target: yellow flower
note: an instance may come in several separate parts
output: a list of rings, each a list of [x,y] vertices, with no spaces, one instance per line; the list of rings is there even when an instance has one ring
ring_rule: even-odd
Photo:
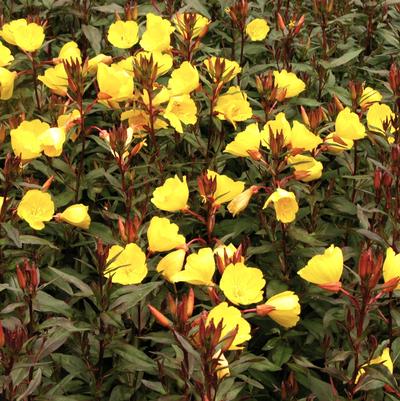
[[[344,110],[340,111],[336,118],[335,127],[335,134],[344,139],[357,140],[364,138],[366,136],[365,129],[363,125],[360,121],[358,115],[350,110],[347,106]]]
[[[146,26],[146,30],[143,34],[140,43],[140,45],[144,50],[152,52],[156,51],[161,52],[168,50],[170,47],[170,37],[171,33],[175,30],[169,21],[151,13],[148,13],[146,17],[147,19]]]
[[[283,134],[284,140],[284,145],[288,145],[291,141],[292,135],[292,130],[289,122],[288,122],[284,113],[281,112],[276,115],[275,119],[267,122],[261,132],[261,136],[262,144],[268,148],[269,148],[270,137],[271,133],[275,139],[279,134]]]
[[[61,49],[60,50],[57,60],[59,62],[66,61],[70,63],[75,62],[82,63],[81,52],[76,42],[72,41],[69,42],[65,43]]]
[[[55,207],[50,194],[34,189],[26,192],[18,206],[17,211],[18,216],[29,224],[30,227],[36,230],[41,230],[45,227],[44,222],[51,220],[54,214]]]
[[[176,274],[182,270],[186,254],[185,249],[179,249],[169,253],[161,259],[157,265],[156,270],[163,275],[164,278],[170,282],[173,282],[173,278],[175,274]]]
[[[258,187],[256,186],[251,186],[251,187],[239,194],[234,197],[230,202],[227,207],[228,210],[233,216],[234,217],[241,212],[246,209],[251,198],[254,194],[258,192]]]
[[[192,34],[191,38],[193,39],[199,36],[202,32],[203,30],[210,22],[207,18],[201,15],[202,14],[195,13],[195,19],[194,26],[192,30]],[[184,18],[184,14],[180,13],[177,13],[173,20],[177,30],[180,34],[183,34],[185,25]]]
[[[260,143],[261,139],[261,135],[257,123],[254,123],[247,126],[245,130],[237,134],[234,140],[227,145],[224,152],[240,157],[249,157],[248,151],[255,151],[259,150]]]
[[[42,82],[55,93],[60,96],[64,96],[67,94],[68,86],[68,78],[63,64],[61,63],[53,67],[46,69],[44,75],[41,75],[37,78]]]
[[[395,278],[400,277],[400,253],[396,254],[393,249],[389,247],[386,252],[386,257],[383,266],[383,276],[385,283]],[[396,288],[396,289],[400,289],[400,282],[399,284]]]
[[[305,151],[311,151],[317,148],[319,144],[323,142],[321,138],[313,133],[307,129],[305,125],[297,121],[293,121],[293,126],[291,132],[290,141],[293,148],[297,148],[302,149]]]
[[[141,250],[139,246],[133,243],[129,243],[124,248],[118,245],[115,245],[110,248],[107,260],[108,265],[104,273],[105,277],[112,277],[112,282],[124,285],[129,285],[141,283],[146,276],[148,271],[146,263],[146,258],[145,253]]]
[[[195,103],[192,98],[188,95],[183,95],[181,96],[177,96],[171,97],[163,115],[169,122],[172,127],[179,133],[183,134],[183,128],[182,123],[187,124],[195,124],[197,121],[197,108]]]
[[[135,135],[135,136],[139,136],[143,134],[137,134],[144,130],[146,126],[149,126],[149,115],[143,110],[137,109],[129,110],[121,113],[121,121],[128,119],[129,125]],[[169,125],[160,119],[156,119],[153,127],[157,130],[160,129],[165,128]]]
[[[43,149],[40,137],[42,134],[50,128],[49,124],[42,122],[37,119],[30,121],[23,121],[17,128],[10,130],[11,144],[14,154],[21,157],[22,161],[30,160],[39,157]]]
[[[0,212],[3,206],[4,201],[4,197],[2,196],[0,196]]]
[[[66,114],[63,114],[57,117],[57,126],[60,128],[68,129],[70,125],[80,119],[80,113],[78,109],[73,109],[70,113]]]
[[[212,360],[217,360],[217,364],[216,371],[218,379],[221,380],[225,377],[229,377],[230,373],[229,364],[226,358],[222,352],[222,350],[218,350],[213,356]]]
[[[62,153],[63,147],[66,137],[65,129],[56,127],[54,128],[50,128],[45,131],[39,136],[39,140],[41,144],[44,154],[50,157],[59,157]]]
[[[278,89],[278,93],[281,92],[283,97],[284,92],[284,98],[289,98],[294,97],[298,95],[306,89],[305,83],[300,79],[296,75],[296,74],[292,72],[287,72],[285,69],[281,71],[273,71],[275,85]]]
[[[196,68],[186,61],[181,64],[179,68],[174,70],[172,73],[168,83],[168,87],[170,91],[171,96],[177,96],[181,95],[188,94],[196,89],[199,85],[199,74]]]
[[[330,286],[340,288],[340,281],[343,270],[343,254],[341,249],[332,245],[325,250],[323,254],[316,255],[309,260],[306,266],[299,270],[298,273],[303,279],[317,285],[324,286]]]
[[[216,179],[216,190],[214,194],[215,204],[222,204],[230,201],[244,190],[245,183],[241,181],[235,181],[225,175],[221,175],[211,170],[207,170],[207,175],[209,179]]]
[[[210,75],[215,82],[217,80],[217,76],[225,82],[228,82],[238,75],[242,69],[238,63],[225,58],[212,56],[204,61],[204,63]],[[222,62],[224,67],[222,71]]]
[[[264,204],[263,209],[265,209],[272,202],[276,213],[277,220],[283,223],[289,223],[295,221],[296,214],[299,208],[294,192],[289,192],[281,188],[277,188],[275,192],[271,194]]]
[[[70,206],[61,213],[57,215],[60,220],[77,227],[84,229],[89,229],[91,221],[91,219],[88,213],[88,206],[81,204],[75,204]]]
[[[14,20],[9,22],[9,23],[4,24],[1,31],[0,32],[0,36],[8,43],[14,45],[16,45],[16,43],[14,35],[16,31],[22,28],[27,26],[27,22],[26,19],[17,19],[19,20]]]
[[[185,266],[183,270],[179,272],[172,276],[172,282],[186,282],[193,285],[199,285],[212,286],[213,282],[212,279],[216,269],[213,251],[211,248],[202,248],[196,253],[191,254],[187,257]]]
[[[382,96],[379,91],[372,89],[374,88],[369,87],[365,87],[363,90],[360,100],[360,106],[363,107],[367,107],[372,104],[376,102],[380,102],[382,100]]]
[[[265,19],[260,18],[256,18],[246,25],[246,33],[250,38],[253,41],[260,41],[264,40],[267,36],[270,30],[270,28],[265,20]]]
[[[273,310],[267,312],[269,317],[285,328],[289,328],[293,327],[297,324],[300,319],[299,315],[301,310],[299,302],[299,298],[294,292],[290,291],[285,291],[275,295],[268,299],[266,303],[257,307],[257,310],[262,310],[264,308]]]
[[[226,254],[228,258],[232,258],[237,250],[237,248],[231,243],[227,245],[221,245],[217,246],[214,250],[214,254],[218,255],[220,258],[224,259],[226,252]]]
[[[244,121],[252,117],[253,113],[249,103],[247,100],[247,95],[244,91],[243,93],[238,86],[231,86],[226,93],[220,96],[217,101],[215,106],[214,111],[218,113],[217,117],[222,120],[226,120],[232,123],[236,127],[236,122],[240,121]]]
[[[395,117],[395,114],[388,105],[375,103],[369,107],[367,114],[367,120],[368,130],[384,134],[387,132],[394,133],[395,129],[393,126],[392,121]]]
[[[169,54],[164,54],[160,52],[152,52],[140,51],[135,55],[135,59],[138,63],[142,57],[149,61],[152,56],[153,64],[157,64],[157,76],[163,75],[169,71],[172,67],[173,63],[173,57]],[[130,66],[130,70],[133,71],[132,64],[131,60]]]
[[[152,105],[153,107],[158,106],[168,101],[170,97],[170,94],[168,90],[165,86],[160,86],[162,87],[155,87],[155,92],[154,90],[152,101]],[[149,107],[150,101],[149,92],[145,89],[144,89],[142,94],[141,95],[142,100],[145,105]]]
[[[87,70],[89,74],[96,73],[97,73],[98,65],[100,64],[104,64],[108,65],[112,63],[112,57],[103,54],[99,54],[94,57],[89,59],[88,61]]]
[[[121,49],[129,49],[138,42],[138,24],[134,21],[126,21],[118,20],[110,25],[107,36],[109,42],[114,46]]]
[[[369,363],[362,365],[365,367],[373,365],[377,365],[379,364],[386,367],[390,373],[391,374],[393,374],[393,362],[390,356],[390,350],[389,348],[385,348],[380,356],[377,357],[372,359]],[[363,374],[365,374],[365,370],[361,367],[356,377],[355,383],[357,383]]]
[[[295,177],[301,181],[305,182],[309,182],[318,179],[322,176],[323,164],[312,157],[299,154],[295,156],[290,156],[288,159],[289,162],[295,170]]]
[[[335,133],[331,133],[326,137],[324,142],[327,144],[328,150],[334,153],[340,153],[344,151],[344,150],[348,150],[352,148],[354,144],[353,140],[340,137]]]
[[[147,235],[149,246],[149,250],[152,252],[159,252],[168,251],[173,249],[177,247],[182,247],[185,243],[185,236],[178,234],[179,228],[176,224],[170,222],[170,220],[166,218],[161,218],[156,216],[151,219],[150,224],[148,228]]]
[[[9,65],[14,59],[14,57],[12,55],[10,50],[0,42],[0,67],[3,67]]]
[[[29,52],[33,52],[39,49],[42,45],[44,41],[45,37],[44,30],[42,26],[35,23],[28,23],[30,24],[18,26],[13,33],[13,37],[16,45],[24,51]]]
[[[266,283],[263,277],[263,273],[259,268],[248,267],[243,263],[238,263],[234,264],[231,264],[226,267],[224,271],[219,284],[220,288],[226,297],[235,305],[247,305],[259,302],[263,299],[263,289]]]
[[[18,73],[9,71],[5,68],[4,67],[0,67],[0,99],[3,100],[7,100],[11,98],[13,94],[14,86],[14,82],[17,75],[17,74]]]
[[[100,98],[105,99],[108,104],[112,107],[118,108],[118,102],[127,100],[132,98],[134,86],[132,76],[124,70],[116,65],[108,66],[102,63],[98,65],[97,74],[97,80],[99,87],[99,94]]]
[[[222,330],[220,340],[226,338],[238,327],[238,331],[229,349],[230,350],[237,350],[243,348],[242,344],[251,338],[250,332],[251,328],[250,324],[242,317],[240,310],[232,306],[228,306],[227,302],[223,302],[210,310],[206,322],[207,326],[213,323],[216,328],[221,321],[222,323]]]
[[[175,177],[167,179],[162,186],[158,187],[154,190],[153,195],[151,201],[158,209],[171,212],[175,212],[186,208],[189,196],[189,191],[188,186],[186,180],[186,176],[183,176],[182,182],[176,174]]]

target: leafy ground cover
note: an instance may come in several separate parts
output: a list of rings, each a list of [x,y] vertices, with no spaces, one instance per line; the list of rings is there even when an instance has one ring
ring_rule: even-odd
[[[0,60],[0,398],[9,401],[247,400],[392,401],[400,399],[399,373],[400,203],[400,1],[337,0],[176,1],[7,0],[1,3]]]

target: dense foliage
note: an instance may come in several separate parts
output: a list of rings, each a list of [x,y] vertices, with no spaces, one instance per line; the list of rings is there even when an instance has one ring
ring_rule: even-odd
[[[247,400],[392,401],[400,399],[399,374],[400,202],[400,6],[399,0],[217,0],[116,1],[98,0],[6,0],[1,3],[0,90],[0,398],[9,401]]]

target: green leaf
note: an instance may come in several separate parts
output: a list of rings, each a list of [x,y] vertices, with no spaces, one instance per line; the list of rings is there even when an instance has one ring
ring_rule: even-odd
[[[102,37],[100,32],[99,29],[91,25],[82,25],[82,31],[92,47],[96,54],[99,54],[101,51],[101,41]]]
[[[22,248],[22,243],[20,239],[19,232],[16,228],[14,228],[11,224],[11,223],[6,222],[8,223],[1,223],[2,228],[4,229],[9,239],[11,239],[15,245],[19,248]]]
[[[69,317],[73,314],[70,306],[63,301],[55,298],[45,292],[40,290],[34,299],[33,304],[35,310],[42,312],[51,312]]]
[[[195,11],[197,11],[200,13],[204,16],[210,19],[211,17],[206,6],[205,5],[203,0],[185,0],[185,3]]]
[[[49,247],[53,249],[58,250],[59,248],[49,241],[45,239],[30,235],[20,235],[20,237],[19,238],[22,244],[39,245],[41,245]]]
[[[323,60],[320,61],[320,64],[326,69],[331,69],[336,68],[345,64],[357,57],[364,49],[358,49],[354,50],[351,50],[346,53],[340,57],[335,59],[333,59],[327,62]]]
[[[77,294],[80,296],[84,296],[88,297],[93,295],[93,292],[91,288],[81,280],[80,279],[76,277],[66,273],[58,269],[52,268],[54,267],[49,267],[49,269],[61,278],[81,290],[81,294]]]

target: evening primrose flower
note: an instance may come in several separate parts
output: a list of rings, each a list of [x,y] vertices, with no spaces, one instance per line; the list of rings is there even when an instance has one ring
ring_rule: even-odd
[[[242,344],[251,338],[250,332],[251,328],[250,324],[242,317],[240,310],[232,306],[228,306],[228,302],[222,302],[210,310],[207,317],[206,324],[208,327],[212,321],[216,328],[221,321],[222,323],[222,330],[220,340],[226,338],[237,328],[238,330],[230,347],[229,350],[236,350],[243,349]]]
[[[45,227],[44,222],[50,221],[54,215],[55,207],[50,194],[41,191],[37,189],[33,189],[26,192],[19,204],[17,209],[17,213],[20,218],[24,220],[28,223],[30,227],[36,230],[41,230]]]
[[[306,89],[306,86],[304,82],[296,76],[296,74],[292,72],[288,72],[284,69],[281,71],[274,71],[273,73],[275,85],[278,89],[278,93],[284,94],[284,98],[290,98],[294,97],[298,95]]]
[[[133,243],[129,243],[124,248],[118,245],[114,245],[110,248],[107,260],[107,267],[104,273],[105,277],[112,277],[112,282],[124,285],[140,284],[146,276],[148,271],[146,263],[146,256],[139,246]]]
[[[17,77],[17,73],[14,71],[12,72],[3,67],[0,67],[0,99],[3,100],[7,100],[11,98],[13,94],[15,78]]]
[[[50,157],[57,157],[62,154],[63,146],[66,139],[66,134],[64,128],[53,127],[48,129],[40,134],[39,139],[44,154]]]
[[[154,190],[153,195],[151,201],[158,209],[171,212],[175,212],[186,208],[189,196],[189,191],[185,175],[181,182],[180,178],[176,174],[174,178],[168,178],[162,186],[158,187]]]
[[[173,58],[170,54],[166,53],[164,54],[160,52],[154,52],[139,51],[135,56],[135,61],[139,62],[141,57],[149,61],[152,57],[154,64],[157,64],[157,76],[163,75],[169,71],[172,67],[173,63]],[[130,70],[133,71],[133,65],[131,60],[130,65]]]
[[[57,59],[56,60],[57,62],[61,62],[65,61],[70,63],[73,62],[77,62],[80,64],[82,61],[81,52],[79,48],[77,43],[74,41],[70,41],[66,43],[65,43],[62,48],[61,48]]]
[[[264,40],[267,36],[270,30],[270,28],[265,19],[260,18],[256,18],[250,22],[246,25],[246,34],[250,37],[251,41],[260,41]]]
[[[126,21],[118,20],[110,25],[108,30],[107,37],[108,41],[115,47],[122,49],[128,49],[135,45],[138,41],[138,26],[137,22],[133,21]]]
[[[264,204],[263,209],[267,207],[272,203],[274,207],[276,214],[277,220],[283,223],[289,223],[295,221],[296,214],[299,208],[294,192],[289,192],[281,188],[277,188],[274,193],[271,194]]]
[[[288,161],[292,166],[295,170],[295,177],[301,181],[305,182],[309,182],[318,179],[322,176],[323,164],[314,158],[310,156],[302,155],[298,154],[298,155],[289,157]]]
[[[244,131],[237,134],[234,140],[227,145],[224,152],[229,153],[235,156],[242,157],[249,157],[249,151],[255,151],[259,150],[261,139],[261,135],[257,123],[254,123],[247,126]]]
[[[358,115],[350,110],[347,106],[344,110],[340,111],[336,118],[335,125],[335,134],[344,139],[354,140],[358,140],[364,138],[366,134],[364,125],[360,121]]]
[[[44,30],[42,26],[32,22],[22,26],[17,27],[13,33],[13,37],[16,45],[24,51],[29,52],[33,52],[39,49],[42,45],[44,41],[45,37]]]
[[[243,263],[237,263],[235,264],[231,264],[226,267],[221,278],[219,285],[220,288],[226,297],[235,305],[247,305],[259,302],[263,299],[263,289],[266,283],[263,277],[263,273],[260,269],[252,267],[248,267]]]
[[[99,87],[99,94],[100,98],[105,99],[108,104],[112,107],[118,107],[118,102],[133,98],[133,91],[134,87],[133,80],[130,74],[116,65],[108,66],[102,63],[98,65],[97,74],[97,80]]]
[[[275,138],[280,134],[282,134],[284,139],[284,145],[288,145],[291,141],[292,135],[292,130],[290,124],[286,118],[285,113],[281,112],[276,115],[275,119],[267,122],[261,132],[262,145],[269,148],[270,137],[271,135]]]
[[[60,220],[77,227],[84,229],[89,229],[91,221],[91,219],[88,213],[88,206],[81,204],[75,204],[70,206],[61,213],[57,214],[56,217]]]
[[[343,270],[343,254],[341,249],[332,245],[325,250],[323,254],[315,255],[308,261],[307,265],[298,271],[298,274],[305,280],[311,283],[316,284],[323,288],[338,291],[341,287],[341,283],[340,281]]]
[[[41,135],[50,128],[49,124],[42,122],[38,119],[30,121],[25,120],[16,128],[12,129],[10,132],[11,140],[11,144],[13,151],[16,156],[20,156],[22,161],[34,159],[40,156],[43,149],[41,140],[40,139]]]
[[[201,249],[196,253],[191,254],[187,257],[185,265],[184,270],[180,271],[172,276],[172,282],[186,282],[193,285],[197,285],[212,286],[213,282],[212,280],[216,268],[214,256],[212,249],[207,247]]]
[[[400,253],[396,254],[393,249],[389,247],[386,252],[386,257],[383,266],[383,276],[385,283],[395,278],[400,278]],[[400,282],[396,288],[396,289],[400,289]]]
[[[388,347],[383,350],[381,355],[377,357],[372,359],[369,363],[363,365],[358,372],[355,381],[356,384],[364,373],[365,375],[365,371],[364,367],[375,365],[379,365],[378,364],[386,367],[390,373],[391,374],[393,374],[393,362],[390,356],[390,350]]]
[[[236,215],[240,213],[247,208],[249,202],[253,195],[258,192],[259,188],[259,187],[254,185],[252,186],[241,193],[235,196],[229,203],[227,207],[228,211],[235,217]]]
[[[4,67],[10,64],[14,59],[14,58],[11,53],[10,49],[9,49],[0,42],[0,67]]]
[[[230,373],[229,364],[226,358],[222,352],[222,350],[218,350],[213,356],[212,360],[217,360],[217,364],[216,371],[218,379],[221,380],[226,377],[230,377]]]
[[[178,234],[179,228],[176,224],[170,222],[169,218],[161,218],[155,215],[151,220],[147,231],[147,235],[149,246],[149,250],[152,252],[162,252],[171,250],[177,247],[181,247],[185,245],[185,236]]]
[[[97,73],[98,65],[100,64],[104,64],[108,65],[112,64],[113,60],[111,56],[108,56],[104,54],[101,53],[93,57],[88,60],[87,69],[87,73],[92,74]]]
[[[214,194],[215,204],[222,204],[230,201],[244,190],[245,183],[241,181],[235,181],[225,175],[221,175],[211,170],[207,170],[207,175],[209,179],[216,179],[216,189]]]
[[[367,120],[368,130],[384,134],[388,131],[391,133],[395,132],[395,128],[394,128],[391,120],[395,118],[395,114],[388,105],[377,103],[373,103],[369,108],[367,114]]]
[[[257,314],[262,316],[267,315],[279,324],[285,328],[289,328],[293,327],[297,324],[300,319],[299,315],[301,311],[301,308],[299,302],[299,298],[294,292],[290,291],[285,291],[275,295],[270,298],[263,304],[256,306]]]
[[[354,141],[350,139],[343,138],[339,136],[335,133],[331,133],[327,136],[326,136],[324,141],[329,151],[335,153],[340,153],[344,151],[345,150],[349,150],[353,147],[354,143]]]
[[[170,35],[175,29],[168,20],[161,18],[161,17],[151,13],[146,14],[146,30],[143,34],[140,42],[140,46],[146,51],[155,52],[153,51],[163,52],[170,49]]]
[[[171,96],[176,96],[188,94],[196,89],[199,85],[199,74],[196,67],[192,66],[189,62],[186,61],[181,64],[179,68],[175,69],[171,74],[171,78],[169,79],[168,86]]]
[[[204,64],[206,67],[210,76],[211,76],[215,82],[218,78],[226,83],[230,81],[240,73],[242,69],[238,63],[225,58],[212,56],[204,61]],[[222,63],[224,67],[222,70]]]
[[[15,37],[14,36],[16,31],[23,28],[23,27],[27,26],[27,20],[25,19],[17,19],[4,24],[1,31],[0,32],[0,36],[8,43],[14,45],[16,45]]]
[[[188,95],[183,95],[179,96],[175,96],[170,98],[167,106],[163,114],[164,118],[168,120],[170,124],[178,133],[183,134],[183,128],[182,123],[187,124],[195,124],[197,121],[197,108],[196,104],[192,98]]]
[[[367,107],[372,104],[381,101],[383,97],[382,96],[380,92],[370,87],[365,87],[363,90],[360,100],[360,106],[363,108]]]
[[[236,122],[245,121],[251,118],[253,114],[252,110],[248,101],[247,100],[247,95],[244,91],[243,93],[238,86],[231,86],[226,93],[218,97],[214,110],[217,114],[217,117],[222,120],[226,120],[232,123],[235,128],[236,126]]]
[[[195,20],[193,28],[191,34],[191,38],[193,39],[199,36],[202,32],[205,27],[210,23],[209,19],[197,13],[194,13],[195,17]],[[184,15],[186,14],[178,13],[174,17],[173,21],[176,27],[177,32],[178,32],[182,35],[184,34],[184,30],[185,24]]]
[[[319,144],[323,142],[321,138],[313,133],[303,124],[297,121],[293,121],[293,126],[291,130],[290,141],[292,148],[297,149],[302,149],[305,151],[311,151],[317,148]]]
[[[164,278],[170,282],[173,282],[173,278],[175,274],[176,274],[182,270],[186,254],[186,251],[183,249],[178,249],[169,253],[161,259],[157,265],[156,270],[163,275]]]
[[[63,96],[67,95],[68,85],[68,77],[64,67],[64,63],[60,63],[53,67],[46,69],[44,75],[37,76],[41,82],[58,95]]]

